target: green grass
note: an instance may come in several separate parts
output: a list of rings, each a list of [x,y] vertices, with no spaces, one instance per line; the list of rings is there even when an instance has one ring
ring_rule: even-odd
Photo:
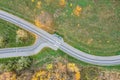
[[[65,7],[60,7],[58,4],[59,0],[52,1],[51,3],[47,2],[51,0],[41,0],[42,4],[41,3],[41,8],[37,8],[37,2],[40,0],[35,0],[35,2],[31,2],[30,0],[0,0],[0,9],[2,9],[9,12],[19,16],[33,23],[34,23],[35,17],[40,14],[41,11],[45,11],[51,13],[49,14],[54,14],[56,10],[60,9],[61,10],[61,14],[59,17],[55,18],[54,19],[54,26],[56,33],[57,33],[63,36],[64,40],[71,45],[78,49],[88,53],[91,54],[103,56],[107,56],[118,55],[120,54],[120,43],[119,45],[120,37],[120,4],[119,6],[120,2],[119,0],[114,1],[112,0],[68,0],[68,1]],[[78,17],[71,15],[73,11],[73,9],[78,5],[82,7],[82,12],[80,16]],[[74,4],[72,5],[74,6],[70,7],[70,3]]]
[[[5,46],[1,47],[3,48],[6,47],[7,48],[14,47],[18,47],[29,46],[33,44],[35,40],[35,37],[30,33],[28,34],[29,38],[28,40],[20,42],[16,42],[16,34],[17,36],[16,31],[21,28],[19,28],[19,27],[15,25],[0,19],[0,36],[2,36],[6,38],[6,42]]]

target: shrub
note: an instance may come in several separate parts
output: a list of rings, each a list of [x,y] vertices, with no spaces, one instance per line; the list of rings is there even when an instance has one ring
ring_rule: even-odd
[[[30,67],[30,66],[32,62],[31,58],[27,57],[21,57],[18,59],[10,60],[6,62],[0,64],[0,72],[7,71],[20,71]]]

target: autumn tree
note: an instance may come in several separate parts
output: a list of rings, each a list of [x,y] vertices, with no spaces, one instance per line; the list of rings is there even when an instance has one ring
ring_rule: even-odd
[[[80,80],[80,71],[78,67],[73,63],[68,63],[67,65],[60,62],[55,63],[57,62],[54,63],[46,64],[46,69],[44,65],[44,68],[36,72],[33,76],[32,80],[39,80],[37,79],[44,80]]]
[[[78,67],[77,68],[76,64],[72,63],[68,63],[67,66],[67,67],[69,74],[74,73],[74,76],[73,74],[70,76],[73,76],[73,80],[80,80],[80,71]]]
[[[16,80],[16,74],[12,72],[5,72],[0,75],[0,80]]]
[[[82,9],[81,7],[77,5],[73,11],[74,15],[79,16],[80,16]]]
[[[66,0],[60,0],[59,2],[60,6],[63,6],[63,8],[66,4]]]

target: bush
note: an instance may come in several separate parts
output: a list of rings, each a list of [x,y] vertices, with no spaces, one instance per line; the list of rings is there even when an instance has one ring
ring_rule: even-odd
[[[21,57],[18,59],[10,60],[4,63],[1,63],[0,66],[0,72],[7,71],[20,71],[30,67],[30,66],[32,62],[31,58],[27,57]]]

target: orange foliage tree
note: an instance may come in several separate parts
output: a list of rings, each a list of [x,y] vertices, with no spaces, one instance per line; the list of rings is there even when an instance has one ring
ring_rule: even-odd
[[[64,0],[60,0],[59,4],[61,5],[59,6],[65,6],[66,5],[66,1]]]
[[[0,75],[0,80],[16,80],[16,74],[12,72],[5,72]]]

